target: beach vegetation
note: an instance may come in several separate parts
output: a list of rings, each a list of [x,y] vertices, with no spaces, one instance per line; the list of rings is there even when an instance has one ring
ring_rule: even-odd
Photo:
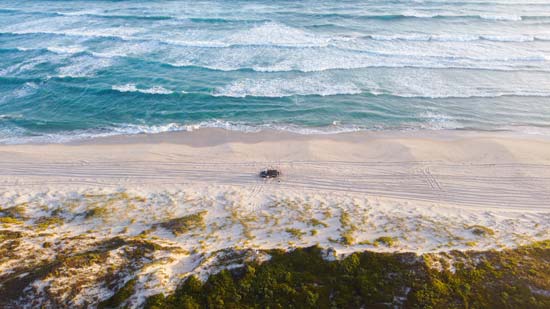
[[[208,211],[202,211],[197,213],[178,218],[173,219],[160,223],[154,225],[154,227],[161,227],[170,231],[176,236],[183,234],[196,229],[204,229],[205,225],[204,218]]]
[[[130,297],[134,294],[136,283],[136,279],[134,278],[125,283],[121,288],[108,299],[99,303],[98,309],[109,308],[116,308],[120,306]]]
[[[357,228],[356,226],[352,224],[350,216],[347,212],[343,211],[342,212],[340,218],[340,223],[341,227],[340,238],[339,243],[346,246],[353,245],[355,242],[353,235]]]
[[[59,226],[64,224],[64,220],[60,217],[41,217],[35,221],[35,225],[36,229],[40,230],[44,230],[49,228],[53,226]]]
[[[340,218],[340,223],[342,227],[347,227],[351,225],[351,221],[349,213],[342,211]]]
[[[390,247],[394,246],[397,242],[397,238],[393,237],[386,236],[382,236],[375,239],[374,244],[376,246],[381,245],[379,244],[384,245]]]
[[[468,241],[464,244],[469,247],[474,247],[478,244],[477,243],[476,241]]]
[[[302,236],[306,234],[305,233],[299,229],[295,228],[288,228],[284,230],[295,238],[300,239],[302,239]]]
[[[550,254],[550,241],[534,245],[501,251],[469,252],[450,252],[448,258],[461,258],[461,262],[454,262],[455,271],[439,270],[429,267],[424,260],[411,253],[380,253],[370,252],[354,253],[341,260],[328,261],[323,259],[320,247],[299,248],[289,252],[278,250],[267,251],[272,258],[264,263],[249,262],[239,269],[225,270],[210,276],[204,283],[192,276],[186,279],[174,293],[169,295],[156,294],[146,301],[145,308],[291,308],[367,308],[382,307],[431,308],[549,308],[550,297],[542,292],[550,290],[550,267],[546,260]]]
[[[0,217],[0,223],[2,223],[8,225],[13,224],[20,225],[24,222],[16,218],[12,217]]]
[[[102,218],[108,214],[108,210],[107,207],[103,206],[96,206],[98,207],[94,207],[85,212],[85,217],[86,219],[95,218]]]
[[[18,231],[4,230],[0,230],[0,243],[4,241],[18,239],[22,237],[23,235],[23,233]]]
[[[353,231],[351,230],[346,230],[341,233],[341,237],[340,242],[341,244],[347,246],[352,245],[355,243],[355,239],[353,236]]]
[[[3,216],[16,218],[23,219],[25,218],[27,203],[23,203],[8,208],[4,208],[0,210],[0,215]]]
[[[311,226],[318,227],[329,227],[327,226],[329,225],[324,222],[315,218],[310,218],[312,219],[308,220],[307,224]]]
[[[468,229],[471,230],[472,233],[477,236],[492,236],[495,234],[494,230],[491,229],[487,227],[479,225],[471,225],[473,226],[469,226]]]

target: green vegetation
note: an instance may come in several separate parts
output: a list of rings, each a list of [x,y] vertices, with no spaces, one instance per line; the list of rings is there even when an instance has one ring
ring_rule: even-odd
[[[465,244],[466,246],[473,247],[477,245],[477,242],[473,241],[467,241]]]
[[[316,227],[321,226],[326,228],[327,226],[328,228],[328,224],[326,224],[326,223],[314,218],[311,218],[308,222],[309,225]]]
[[[19,225],[24,223],[20,220],[16,218],[10,217],[0,217],[0,223],[7,224],[17,224]]]
[[[62,218],[58,217],[42,217],[37,220],[36,219],[35,225],[38,230],[44,230],[49,228],[53,226],[59,226],[64,224],[64,220]]]
[[[341,233],[340,243],[347,246],[352,245],[355,243],[355,239],[352,234],[353,234],[353,230],[346,230]]]
[[[300,230],[301,229],[293,228],[287,228],[285,231],[294,237],[294,238],[301,239],[302,237],[305,233]]]
[[[88,219],[89,218],[100,218],[106,216],[108,212],[106,207],[98,206],[100,207],[95,207],[89,210],[85,213],[85,217]]]
[[[25,202],[24,204],[20,204],[9,208],[7,208],[0,210],[0,215],[8,217],[12,217],[22,219],[25,217],[26,209],[27,204]]]
[[[69,277],[89,267],[96,267],[100,269],[93,280],[97,282],[103,282],[108,286],[115,288],[120,285],[120,281],[129,273],[133,273],[142,267],[147,260],[143,257],[150,257],[155,250],[171,250],[171,248],[160,246],[153,242],[136,239],[125,239],[117,237],[97,242],[92,250],[72,253],[70,255],[60,254],[55,259],[47,261],[41,260],[33,265],[17,265],[12,268],[13,272],[0,275],[0,296],[0,308],[14,308],[13,301],[21,297],[25,289],[30,287],[31,283],[37,280],[43,280],[47,278]],[[101,268],[105,263],[113,250],[123,248],[125,258],[127,262],[122,264],[119,269],[111,268]],[[20,234],[12,234],[18,232],[8,232],[11,240],[0,242],[0,260],[11,253],[14,246],[18,246]],[[115,294],[110,301],[105,302],[106,307],[119,301],[122,302],[134,293],[130,283],[128,283]],[[65,287],[60,293],[76,294],[87,287],[86,281],[76,280]],[[46,296],[55,301],[56,295],[50,293]],[[2,231],[1,235],[7,234]]]
[[[126,301],[129,297],[133,295],[135,288],[136,283],[136,279],[134,278],[130,280],[111,297],[104,301],[99,303],[98,307],[99,309],[106,308],[117,308]]]
[[[381,244],[385,245],[386,246],[391,247],[396,244],[398,238],[386,236],[383,236],[378,238],[374,241],[374,245],[377,246]]]
[[[491,229],[487,227],[479,225],[472,225],[474,226],[469,226],[468,229],[472,231],[472,233],[478,236],[491,236],[495,234],[494,230]]]
[[[0,224],[4,224],[7,225],[11,224],[15,224],[19,225],[24,223],[22,222],[26,219],[25,215],[26,209],[26,204],[18,204],[20,205],[12,206],[14,207],[0,209]]]
[[[198,228],[203,229],[205,226],[204,217],[207,213],[207,211],[202,211],[197,213],[186,216],[179,218],[169,220],[155,225],[155,228],[159,226],[166,229],[171,231],[175,235],[177,236]]]
[[[342,211],[340,218],[341,230],[339,243],[346,246],[353,245],[355,242],[355,237],[354,239],[353,234],[357,229],[357,227],[351,223],[351,219],[348,213],[344,211]]]
[[[16,231],[4,230],[0,230],[0,243],[4,241],[17,239],[22,237],[23,234],[20,232]]]
[[[147,300],[145,308],[353,308],[391,307],[420,308],[550,308],[550,297],[546,294],[550,289],[550,240],[512,250],[477,252],[451,252],[445,255],[455,261],[454,273],[447,270],[440,271],[430,266],[429,261],[439,259],[438,255],[426,255],[424,259],[409,253],[377,253],[371,252],[355,253],[340,261],[326,261],[321,258],[321,249],[317,247],[298,249],[291,252],[276,250],[267,251],[273,258],[264,264],[247,263],[243,268],[231,271],[225,270],[212,276],[204,283],[193,277],[188,278],[172,295],[154,295]]]

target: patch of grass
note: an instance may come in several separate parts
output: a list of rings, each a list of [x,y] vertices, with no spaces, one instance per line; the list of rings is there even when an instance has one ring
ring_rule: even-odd
[[[8,230],[0,230],[0,242],[2,242],[6,240],[12,240],[17,239],[22,237],[23,235],[21,232]]]
[[[176,236],[183,234],[195,229],[204,229],[205,225],[204,218],[208,211],[202,211],[197,213],[186,216],[179,218],[173,219],[160,223],[154,225],[155,227],[159,226],[166,229],[171,231]]]
[[[35,227],[39,230],[44,230],[49,228],[53,226],[60,226],[64,224],[64,220],[62,218],[58,217],[42,217],[35,221]]]
[[[340,218],[340,223],[342,227],[346,227],[351,225],[351,221],[350,217],[348,213],[344,211],[342,211]]]
[[[342,210],[342,212],[340,218],[341,231],[340,236],[340,244],[347,246],[352,245],[354,244],[355,240],[353,236],[353,233],[357,230],[356,226],[353,225],[351,221],[350,215],[346,212]]]
[[[95,207],[89,210],[85,213],[85,217],[86,219],[93,218],[102,218],[108,214],[108,212],[107,207],[101,206],[97,206],[99,207]]]
[[[375,239],[374,244],[377,246],[381,244],[385,245],[386,246],[391,247],[395,245],[397,241],[397,238],[393,237],[385,236],[381,236],[383,237],[377,237],[379,238]]]
[[[472,233],[477,236],[492,236],[495,234],[494,230],[491,229],[487,227],[479,225],[472,225],[471,227],[470,225],[467,229],[471,230]]]
[[[465,243],[466,246],[471,247],[475,247],[477,244],[477,242],[475,241],[469,241]]]
[[[108,308],[116,308],[122,305],[129,297],[133,295],[135,288],[136,283],[136,279],[134,278],[130,280],[111,297],[108,299],[99,303],[98,307],[99,309]]]
[[[355,239],[352,234],[353,234],[353,231],[349,230],[347,230],[343,232],[342,231],[341,236],[340,243],[347,246],[352,245],[355,243]]]
[[[310,235],[312,236],[316,236],[318,233],[319,232],[315,229],[313,229],[310,231]]]
[[[305,233],[300,230],[301,229],[293,228],[288,228],[284,230],[295,238],[300,239],[302,239],[302,237]]]
[[[7,224],[15,224],[20,225],[24,222],[16,218],[12,217],[0,217],[0,223]]]
[[[307,223],[308,225],[316,227],[321,226],[326,228],[327,226],[328,228],[328,224],[326,224],[326,223],[314,218],[311,218]]]
[[[7,217],[11,217],[20,219],[24,219],[25,218],[27,203],[22,203],[24,204],[18,204],[18,205],[0,210],[0,214]]]

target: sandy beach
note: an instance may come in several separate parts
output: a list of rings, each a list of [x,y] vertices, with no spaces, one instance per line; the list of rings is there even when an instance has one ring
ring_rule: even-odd
[[[4,192],[66,188],[180,189],[190,187],[232,186],[264,193],[281,190],[326,191],[438,203],[461,206],[473,206],[482,208],[548,210],[550,197],[550,140],[545,137],[521,135],[509,133],[449,132],[410,132],[350,133],[331,135],[303,135],[279,132],[243,133],[214,129],[202,129],[194,132],[186,132],[112,137],[71,144],[27,145],[0,145],[0,187]],[[258,178],[258,171],[272,166],[282,171],[281,180],[267,182]]]
[[[26,302],[59,299],[78,307],[110,296],[113,290],[98,283],[110,274],[106,270],[132,266],[123,282],[135,277],[137,292],[127,302],[137,307],[151,295],[173,292],[183,278],[192,274],[204,279],[221,268],[219,262],[228,250],[244,250],[249,259],[262,261],[266,257],[254,250],[287,249],[316,245],[329,249],[337,257],[360,251],[434,253],[456,250],[481,250],[511,248],[550,238],[550,140],[545,137],[502,133],[458,132],[362,132],[333,135],[299,135],[279,132],[241,133],[212,129],[189,132],[111,137],[69,144],[25,145],[0,145],[0,201],[4,232],[19,236],[17,245],[0,264],[0,277],[22,279],[31,267],[57,260],[59,252],[76,255],[112,246],[113,241],[127,249],[109,249],[99,268],[80,266],[77,273],[60,274],[29,283],[33,290]],[[129,259],[127,251],[146,245],[156,249],[147,255],[147,262]],[[257,176],[260,171],[270,166],[283,172],[279,179],[266,181]],[[90,283],[88,288],[68,284],[74,280]],[[49,294],[42,294],[45,286]]]

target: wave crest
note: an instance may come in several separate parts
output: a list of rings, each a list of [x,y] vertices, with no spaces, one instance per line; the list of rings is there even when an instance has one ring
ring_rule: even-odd
[[[343,82],[339,83],[332,80],[321,78],[310,78],[278,79],[246,79],[238,80],[226,86],[217,88],[213,92],[213,96],[240,97],[240,98],[249,96],[260,97],[284,97],[300,95],[300,96],[309,95],[329,96],[334,95],[350,95],[362,93],[361,89],[351,82]]]
[[[145,94],[157,94],[166,95],[171,94],[174,92],[161,86],[154,86],[150,88],[147,88],[143,89],[137,88],[136,84],[130,83],[122,85],[113,85],[111,89],[120,92],[137,92]]]

